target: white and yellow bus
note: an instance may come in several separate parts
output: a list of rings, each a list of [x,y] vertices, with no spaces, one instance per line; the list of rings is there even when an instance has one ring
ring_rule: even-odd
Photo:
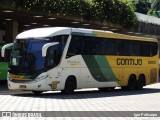
[[[107,31],[77,28],[57,27],[53,27],[49,28],[41,28],[29,30],[21,33],[17,36],[13,44],[9,44],[4,46],[1,52],[4,57],[4,52],[7,47],[13,45],[11,57],[9,66],[8,79],[8,88],[11,90],[24,90],[33,91],[33,93],[39,94],[45,91],[60,90],[65,93],[72,93],[75,89],[88,88],[99,88],[99,90],[103,90],[112,89],[118,87],[127,88],[128,90],[141,89],[146,85],[152,84],[158,82],[158,43],[156,39],[119,34]]]

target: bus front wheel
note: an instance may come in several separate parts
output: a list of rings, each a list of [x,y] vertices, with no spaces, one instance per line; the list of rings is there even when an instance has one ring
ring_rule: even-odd
[[[65,85],[65,86],[64,90],[60,91],[64,94],[72,94],[76,88],[76,78],[74,77],[70,77],[68,78],[67,79]]]

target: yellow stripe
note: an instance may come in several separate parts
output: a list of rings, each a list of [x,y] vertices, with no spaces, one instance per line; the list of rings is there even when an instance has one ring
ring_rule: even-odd
[[[93,30],[93,32],[91,33],[96,34],[97,37],[112,38],[122,39],[131,40],[147,41],[157,42],[157,40],[153,38],[140,37],[134,36],[125,35],[116,33],[112,33],[105,31],[107,32],[103,31],[99,31]]]
[[[30,80],[32,79],[27,79],[23,77],[25,76],[19,75],[10,74],[10,77],[15,80]]]

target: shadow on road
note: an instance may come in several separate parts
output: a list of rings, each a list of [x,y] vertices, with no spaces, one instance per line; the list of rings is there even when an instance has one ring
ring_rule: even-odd
[[[126,91],[120,89],[120,88],[110,91],[101,92],[96,89],[89,89],[81,91],[78,91],[80,90],[74,92],[73,94],[69,95],[65,95],[58,91],[55,91],[45,92],[40,95],[36,95],[34,94],[30,91],[17,91],[19,90],[12,91],[8,90],[8,88],[6,84],[6,83],[4,84],[0,84],[0,95],[10,95],[20,97],[29,97],[38,98],[55,99],[85,99],[106,97],[110,97],[125,96],[136,95],[151,94],[156,93],[160,93],[160,88],[145,88],[142,90]],[[159,81],[158,85],[160,83]]]
[[[136,91],[124,91],[120,89],[116,89],[112,91],[101,92],[97,90],[87,91],[77,91],[70,95],[63,95],[62,93],[58,92],[48,93],[44,93],[40,95],[35,95],[31,93],[18,94],[14,94],[14,96],[27,97],[41,98],[54,99],[87,99],[94,98],[109,97],[125,96],[134,95],[150,94],[155,93],[160,93],[160,89],[156,89],[146,88],[145,89],[138,91],[134,90]]]
[[[75,91],[73,94],[69,95],[65,95],[60,92],[57,91],[45,92],[44,93],[40,95],[36,95],[29,91],[9,91],[6,85],[0,85],[0,95],[10,95],[20,97],[27,97],[38,98],[55,99],[87,99],[94,98],[111,97],[123,96],[138,95],[149,94],[156,93],[160,93],[160,89],[154,88],[145,88],[142,90],[128,91],[124,91],[120,89],[116,89],[112,91],[101,92],[95,89],[94,90],[90,89],[82,91]]]

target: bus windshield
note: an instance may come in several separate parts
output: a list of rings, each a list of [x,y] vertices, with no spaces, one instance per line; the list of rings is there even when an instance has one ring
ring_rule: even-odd
[[[47,40],[37,39],[30,39],[26,40],[16,40],[14,44],[11,57],[10,66],[12,70],[18,70],[20,72],[30,73],[31,72],[43,69],[44,65],[45,58],[43,58],[41,52],[43,45],[47,43],[48,42]]]
[[[46,43],[53,42],[59,42],[59,44],[55,46],[53,46],[48,50],[51,50],[46,52],[51,53],[53,52],[51,51],[55,51],[61,53],[59,58],[57,64],[60,62],[60,58],[62,54],[64,47],[64,45],[62,45],[62,39],[60,38],[56,39],[56,36],[54,40],[54,38],[45,38],[27,39],[23,40],[19,39],[15,40],[13,47],[12,52],[10,63],[10,67],[9,67],[10,72],[15,74],[20,73],[25,74],[23,73],[29,74],[34,73],[32,72],[44,70],[45,66],[46,66],[45,63],[48,63],[49,65],[49,61],[51,61],[48,56],[44,57],[42,57],[42,48]],[[53,55],[52,58],[53,59],[57,56]],[[52,62],[52,67],[55,67],[55,64],[54,66]]]

